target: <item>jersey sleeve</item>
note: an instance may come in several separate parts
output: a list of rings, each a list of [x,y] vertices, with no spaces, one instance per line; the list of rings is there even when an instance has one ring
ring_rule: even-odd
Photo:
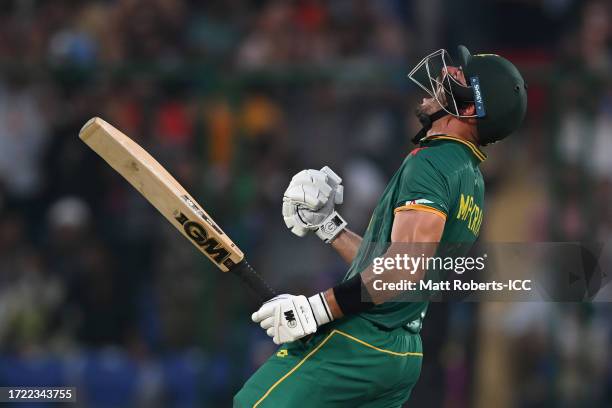
[[[418,210],[430,212],[440,216],[446,219],[449,212],[450,202],[450,188],[448,180],[431,159],[423,154],[418,154],[407,158],[402,170],[402,174],[398,190],[398,198],[395,204],[395,212],[411,210]]]

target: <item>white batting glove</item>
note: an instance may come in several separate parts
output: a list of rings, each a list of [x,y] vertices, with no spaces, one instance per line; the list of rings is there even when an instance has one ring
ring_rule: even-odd
[[[347,223],[335,210],[335,205],[343,203],[343,192],[342,179],[326,165],[320,170],[303,170],[293,177],[283,197],[283,217],[288,228],[296,235],[301,237],[313,230],[324,242],[330,242],[346,227]]]
[[[318,327],[333,320],[329,307],[322,293],[307,298],[304,296],[295,296],[287,294],[280,295],[264,303],[259,310],[252,314],[252,320],[257,323],[265,330],[267,335],[272,338],[275,344],[280,344],[294,341],[310,334],[315,333]]]

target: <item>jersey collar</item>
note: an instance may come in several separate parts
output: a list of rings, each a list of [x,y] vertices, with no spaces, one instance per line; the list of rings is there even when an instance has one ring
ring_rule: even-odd
[[[437,140],[449,140],[457,142],[462,144],[466,146],[480,162],[486,161],[487,156],[480,148],[473,143],[465,140],[456,136],[447,134],[432,134],[434,135],[429,135],[422,139],[422,142],[427,142]]]

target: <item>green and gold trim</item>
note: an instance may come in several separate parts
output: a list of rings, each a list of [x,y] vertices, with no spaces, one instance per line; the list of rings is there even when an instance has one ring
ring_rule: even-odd
[[[438,134],[432,135],[426,137],[421,141],[424,142],[438,140],[451,140],[462,144],[469,148],[470,150],[479,161],[482,162],[486,160],[487,156],[478,146],[473,143],[453,135],[445,134]]]
[[[401,211],[407,211],[411,210],[428,212],[439,216],[445,220],[447,219],[447,214],[440,210],[436,209],[436,208],[421,204],[408,204],[394,209],[394,214]]]

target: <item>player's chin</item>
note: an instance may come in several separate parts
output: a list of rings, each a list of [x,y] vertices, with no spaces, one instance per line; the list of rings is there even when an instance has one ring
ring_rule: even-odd
[[[421,115],[422,114],[427,115],[431,115],[443,108],[441,107],[444,106],[440,104],[436,99],[432,98],[426,98],[428,99],[423,99],[423,101],[417,108],[417,115]]]
[[[415,112],[417,116],[422,115],[428,115],[432,113],[433,113],[432,108],[432,103],[433,99],[423,99],[422,103],[416,107]]]

